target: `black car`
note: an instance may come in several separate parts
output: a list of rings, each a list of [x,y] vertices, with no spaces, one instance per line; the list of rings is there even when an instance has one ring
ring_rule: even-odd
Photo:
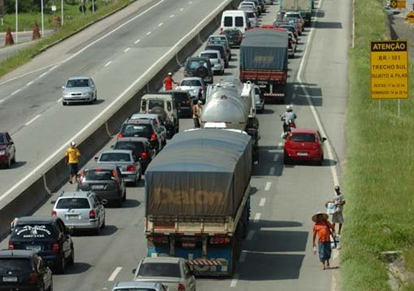
[[[38,255],[36,251],[28,250],[0,250],[0,290],[26,290],[53,291],[53,282],[52,273],[48,266],[44,262],[42,258]]]
[[[226,29],[220,33],[226,35],[230,47],[239,47],[241,43],[243,38],[243,34],[239,29],[236,28],[232,29]]]
[[[139,157],[142,168],[142,172],[144,173],[146,169],[154,157],[155,157],[156,153],[155,149],[152,147],[147,138],[135,137],[126,137],[118,139],[113,147],[115,149],[123,149],[132,150],[133,154],[137,157]]]
[[[209,59],[205,57],[189,57],[186,61],[185,65],[184,66],[184,77],[199,77],[203,79],[204,83],[208,84],[212,84],[214,83],[212,65]]]
[[[32,250],[38,252],[39,254],[51,269],[55,273],[64,273],[66,265],[74,265],[74,248],[72,239],[70,234],[71,232],[60,218],[51,216],[27,216],[15,219],[9,240],[9,250]]]
[[[192,118],[192,100],[191,96],[189,92],[184,90],[170,90],[168,91],[160,91],[159,94],[173,94],[178,106],[177,110],[178,116],[179,118],[184,117]]]

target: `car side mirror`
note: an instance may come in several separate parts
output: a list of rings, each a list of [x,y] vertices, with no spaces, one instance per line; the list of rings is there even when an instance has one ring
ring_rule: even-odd
[[[322,142],[325,142],[327,140],[326,137],[322,137]]]
[[[106,205],[108,202],[108,200],[106,199],[101,199],[101,203],[102,205]]]
[[[94,160],[97,162],[99,158],[100,157],[94,157]]]

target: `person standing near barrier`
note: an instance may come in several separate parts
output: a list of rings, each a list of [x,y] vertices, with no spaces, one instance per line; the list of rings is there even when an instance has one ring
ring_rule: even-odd
[[[173,73],[169,72],[166,78],[165,78],[163,82],[164,84],[164,89],[167,90],[173,90],[173,84],[179,85],[178,84],[178,83],[174,81],[173,77],[172,79],[172,74]]]
[[[77,181],[76,180],[76,179],[78,172],[79,156],[80,158],[81,154],[79,150],[76,146],[76,143],[72,141],[69,148],[66,150],[65,157],[65,162],[69,167],[69,183],[71,184]]]

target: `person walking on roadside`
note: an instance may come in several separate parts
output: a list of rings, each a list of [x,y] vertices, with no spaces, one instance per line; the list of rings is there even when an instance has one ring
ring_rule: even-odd
[[[76,178],[78,173],[78,168],[79,158],[81,154],[78,148],[76,147],[76,143],[72,141],[70,144],[70,147],[66,150],[65,157],[65,162],[69,167],[69,183],[72,184],[72,183],[76,182]]]
[[[164,84],[164,89],[167,90],[173,90],[173,84],[179,85],[178,84],[178,83],[174,81],[173,77],[172,79],[172,74],[173,73],[169,72],[166,78],[165,78],[163,82]]]
[[[329,261],[331,258],[331,254],[332,250],[331,245],[331,238],[330,240],[331,234],[335,240],[335,230],[332,224],[328,220],[328,214],[319,212],[312,216],[312,219],[315,223],[313,227],[313,244],[314,254],[316,254],[316,240],[318,237],[318,247],[319,259],[323,266],[323,270],[324,270],[330,267]]]
[[[196,104],[194,104],[192,109],[193,115],[194,128],[200,128],[201,126],[201,121],[200,123],[201,118],[202,106],[202,101],[200,100],[198,100]]]
[[[332,216],[332,222],[335,229],[336,224],[339,224],[339,226],[337,234],[339,237],[341,234],[342,228],[344,220],[343,215],[343,205],[345,205],[345,199],[341,191],[339,186],[335,186],[334,188],[335,194],[335,196],[333,200],[327,202],[327,204],[329,203],[333,203],[335,208],[333,213]]]

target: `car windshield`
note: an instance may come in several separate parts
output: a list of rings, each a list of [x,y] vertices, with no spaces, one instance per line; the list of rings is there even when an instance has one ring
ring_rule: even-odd
[[[125,136],[137,136],[148,137],[150,136],[152,132],[152,128],[150,124],[144,124],[141,123],[137,124],[127,124],[123,126],[122,133]]]
[[[109,169],[104,169],[106,170],[100,169],[96,169],[92,170],[86,170],[84,174],[84,180],[89,181],[87,180],[98,181],[105,181],[113,179],[113,171]]]
[[[31,260],[27,258],[4,258],[0,259],[0,274],[5,274],[10,271],[23,270],[32,270],[32,267]]]
[[[112,152],[110,153],[103,153],[100,158],[99,161],[118,162],[131,162],[131,155],[127,153],[124,153]]]
[[[296,142],[315,142],[316,140],[315,134],[309,133],[296,133],[291,136],[290,140]]]
[[[73,87],[88,87],[89,85],[88,79],[71,79],[73,80],[68,80],[66,87],[70,88]]]
[[[53,226],[49,224],[29,224],[25,225],[17,225],[14,229],[11,235],[12,238],[26,239],[43,238],[47,238],[54,237],[54,235]]]
[[[181,276],[179,265],[175,263],[145,263],[140,266],[138,273],[138,276],[147,277],[147,276],[156,277],[171,277],[180,278]]]
[[[84,198],[76,198],[70,197],[72,198],[62,198],[58,200],[56,207],[56,209],[86,209],[90,208],[89,202],[88,199]]]
[[[149,104],[148,102],[149,106],[148,104],[149,109],[151,109],[155,107],[159,107],[164,108],[164,101],[162,100],[149,100]]]
[[[201,82],[198,80],[182,80],[180,84],[180,86],[201,86]]]
[[[142,152],[144,151],[144,147],[143,143],[139,142],[123,141],[119,141],[115,143],[114,149],[118,149],[131,150],[135,152]]]
[[[217,53],[202,53],[200,54],[202,57],[206,57],[210,59],[217,59],[218,57]]]

